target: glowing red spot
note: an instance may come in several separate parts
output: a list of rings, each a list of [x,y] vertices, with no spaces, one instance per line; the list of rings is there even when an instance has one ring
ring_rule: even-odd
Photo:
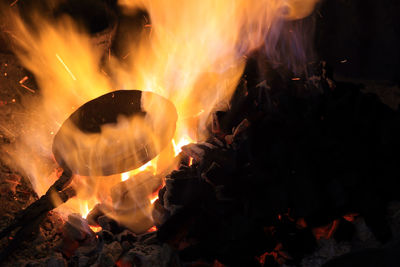
[[[352,222],[356,219],[354,218],[360,215],[357,213],[350,213],[352,214],[347,214],[343,216],[344,219],[350,222]]]
[[[156,226],[152,226],[147,232],[152,232],[157,231],[157,227]]]
[[[336,220],[331,223],[325,226],[320,227],[316,228],[313,229],[313,233],[316,239],[318,239],[318,240],[322,238],[325,239],[330,239],[335,231],[339,224],[339,220]]]

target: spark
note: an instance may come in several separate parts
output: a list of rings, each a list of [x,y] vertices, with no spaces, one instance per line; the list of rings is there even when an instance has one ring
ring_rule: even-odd
[[[26,76],[25,76],[18,82],[21,84],[23,84],[27,79],[28,81],[28,77]]]
[[[28,87],[23,84],[21,84],[19,85],[32,93],[36,93],[34,92],[36,91]]]
[[[10,4],[10,7],[14,6],[19,0],[16,0]]]
[[[60,61],[67,71],[71,76],[74,81],[76,81],[76,79],[74,75],[70,70],[67,65],[66,65],[58,54],[56,54],[57,59]]]
[[[124,56],[121,58],[125,60],[128,56],[129,56],[131,52],[129,52]]]

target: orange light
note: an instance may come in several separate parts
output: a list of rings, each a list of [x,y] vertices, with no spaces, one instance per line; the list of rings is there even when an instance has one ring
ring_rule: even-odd
[[[181,137],[177,143],[173,138],[172,143],[174,149],[175,155],[176,156],[180,153],[182,152],[182,147],[189,144],[195,142],[189,136],[185,135],[182,138]]]
[[[147,232],[152,232],[157,231],[157,227],[155,226],[151,227]]]
[[[140,167],[134,170],[122,173],[121,174],[121,181],[125,181],[141,172],[146,171],[153,172],[151,173],[156,174],[157,172],[157,163],[158,157],[157,157],[152,160],[148,162]]]
[[[89,225],[90,229],[94,232],[97,233],[101,231],[102,229],[102,227],[101,226],[97,226]]]
[[[158,195],[150,199],[151,204],[155,204],[153,203],[158,199],[159,199]]]

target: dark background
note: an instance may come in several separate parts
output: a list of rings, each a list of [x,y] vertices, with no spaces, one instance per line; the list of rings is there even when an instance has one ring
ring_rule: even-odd
[[[396,0],[326,0],[321,3],[316,15],[317,16],[316,39],[316,50],[320,57],[328,62],[329,65],[333,67],[335,75],[338,77],[368,80],[381,80],[392,81],[398,84],[400,75],[400,36],[399,31],[400,1]],[[340,62],[347,59],[345,63]]]

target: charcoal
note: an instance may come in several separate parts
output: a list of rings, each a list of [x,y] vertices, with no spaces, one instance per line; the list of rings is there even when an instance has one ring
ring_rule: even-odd
[[[116,235],[116,240],[120,242],[127,241],[131,242],[135,242],[137,238],[136,236],[137,235],[132,232],[126,229],[120,233]]]
[[[351,241],[355,233],[355,228],[354,224],[344,219],[340,219],[340,222],[334,234],[333,233],[333,238],[338,242],[347,241]]]
[[[228,183],[229,176],[228,172],[217,163],[215,162],[214,161],[206,171],[202,173],[202,178],[212,185],[215,186],[226,184]]]
[[[153,204],[152,216],[154,224],[158,227],[164,223],[169,217],[170,216],[170,212],[165,208],[164,207],[158,199]]]
[[[203,146],[196,144],[190,144],[182,147],[182,152],[191,157],[192,157],[195,162],[199,162],[203,160],[205,156],[206,152],[205,150],[210,148],[206,147],[208,146]]]
[[[180,152],[176,158],[180,159],[178,161],[179,163],[178,164],[179,168],[177,169],[179,169],[184,166],[189,167],[190,163],[192,163],[193,159],[189,156],[186,154],[182,152]]]
[[[386,264],[385,259],[384,251],[381,249],[369,249],[367,250],[361,251],[347,254],[330,261],[322,266],[325,267],[339,267],[362,266],[369,267],[382,266],[391,266],[396,267],[399,262],[395,265],[391,264]]]
[[[103,248],[102,253],[107,254],[105,255],[109,254],[113,256],[114,261],[117,261],[122,253],[123,251],[123,250],[119,242],[115,241],[109,244],[105,244]]]
[[[99,266],[115,266],[115,259],[112,254],[108,252],[106,253],[102,252],[99,256],[98,263]]]
[[[238,141],[241,138],[243,138],[243,135],[246,134],[246,131],[249,126],[250,128],[250,121],[249,123],[248,119],[243,119],[243,121],[234,129],[232,139],[233,137],[232,142],[234,141]]]
[[[67,262],[66,261],[62,256],[63,255],[57,255],[56,253],[56,255],[50,258],[46,261],[46,266],[49,267],[63,267],[67,266]]]
[[[122,241],[121,244],[121,246],[124,252],[130,250],[133,246],[133,244],[131,242],[127,241]]]
[[[73,239],[73,240],[82,241],[88,237],[89,235],[93,235],[93,233],[90,228],[86,220],[82,218],[80,214],[72,214],[68,216],[68,221],[64,224],[63,234]]]
[[[274,256],[270,255],[267,255],[265,258],[264,262],[262,266],[265,267],[278,267],[281,265],[275,260]]]
[[[111,232],[107,230],[104,229],[98,233],[99,238],[100,238],[106,243],[110,243],[114,241],[114,234]]]
[[[78,265],[79,266],[88,266],[90,261],[90,258],[85,256],[81,256],[80,258],[79,256]]]
[[[149,233],[142,234],[138,236],[138,241],[142,243],[146,242],[146,240],[151,239],[153,239],[156,235],[157,237],[157,233],[155,232],[147,232]]]
[[[117,222],[114,220],[105,215],[101,216],[99,216],[97,220],[98,224],[102,227],[103,230],[105,230],[109,231],[113,233],[119,233],[121,229]]]
[[[151,245],[158,244],[160,243],[157,237],[157,234],[155,233],[151,236],[150,236],[141,242],[145,245]]]
[[[136,266],[148,267],[157,266],[163,267],[172,266],[181,266],[174,253],[172,249],[168,245],[164,244],[163,246],[154,245],[150,245],[146,246],[138,245],[130,250],[121,258],[120,262],[122,266],[127,266],[125,265]],[[170,265],[173,263],[178,265]],[[127,264],[123,265],[122,264]]]
[[[224,147],[224,145],[223,141],[222,141],[216,137],[215,136],[211,136],[205,141],[208,143],[212,144],[214,146],[222,148]]]
[[[75,252],[81,245],[85,247],[86,246],[91,247],[96,246],[97,242],[94,232],[90,229],[86,220],[82,218],[80,214],[70,214],[68,217],[68,221],[64,224],[63,229],[63,237],[60,244],[58,245],[57,250],[63,253],[68,258],[72,256]]]
[[[167,190],[164,196],[164,201],[167,208],[172,205],[185,205],[185,204],[189,205],[197,200],[200,193],[199,191],[201,181],[197,178],[188,178],[184,179],[167,179],[165,180]]]
[[[276,229],[275,237],[281,242],[282,246],[282,250],[286,251],[291,258],[291,262],[298,264],[305,255],[311,253],[315,248],[317,244],[314,236],[310,228],[299,229],[295,224],[295,223],[287,219],[286,222],[280,224]]]
[[[171,217],[163,224],[159,227],[156,233],[159,240],[163,242],[170,242],[170,241],[174,242],[180,239],[182,235],[184,235],[187,230],[188,226],[192,223],[196,215],[197,211],[196,209],[182,208],[171,214]]]
[[[166,191],[166,187],[165,186],[161,188],[158,193],[158,200],[161,206],[162,205],[163,207],[164,203],[164,195]]]
[[[95,253],[97,250],[98,241],[97,238],[88,244],[84,244],[79,246],[75,252],[74,255],[81,256],[87,256]]]
[[[224,133],[228,132],[229,128],[227,128],[226,121],[225,122],[226,116],[226,112],[224,111],[217,111],[212,114],[212,121],[211,130],[214,135],[219,136],[223,136],[224,134]]]
[[[371,210],[367,213],[363,214],[366,223],[373,233],[378,240],[384,243],[388,242],[392,237],[392,233],[387,220],[385,207],[381,207],[380,209],[376,210]]]
[[[110,210],[103,204],[99,204],[96,204],[92,210],[89,213],[86,218],[90,226],[91,225],[99,225],[98,220],[99,217],[105,215],[105,211],[106,212]]]

